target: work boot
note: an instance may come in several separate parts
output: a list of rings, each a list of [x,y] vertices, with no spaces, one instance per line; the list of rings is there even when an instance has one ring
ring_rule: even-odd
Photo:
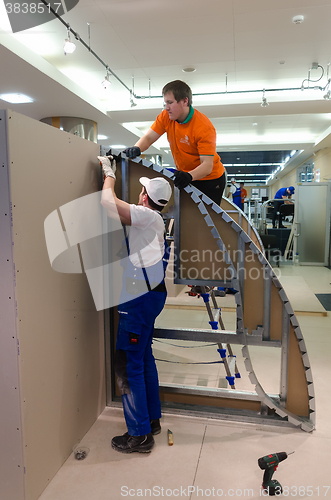
[[[152,419],[150,422],[151,428],[151,432],[153,436],[159,434],[161,432],[161,428],[160,421],[159,419]]]
[[[126,453],[138,452],[141,453],[149,453],[153,447],[155,443],[152,433],[146,435],[140,436],[131,436],[128,432],[121,436],[117,436],[112,439],[111,444],[112,448],[119,452]]]

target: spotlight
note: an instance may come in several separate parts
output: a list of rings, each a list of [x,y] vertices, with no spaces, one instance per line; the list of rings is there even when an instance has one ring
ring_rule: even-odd
[[[76,48],[76,46],[74,42],[73,42],[69,39],[65,39],[64,50],[65,56],[68,52],[70,54],[74,52]]]
[[[261,105],[261,107],[266,107],[270,104],[267,101],[266,97],[265,96],[265,89],[263,89],[263,95]]]
[[[134,102],[133,97],[133,91],[130,91],[130,101],[131,107],[134,107],[138,105]]]
[[[331,90],[328,90],[326,94],[323,96],[325,100],[330,100],[331,98]]]
[[[102,81],[102,85],[105,90],[109,89],[111,85],[110,76],[108,72],[108,70],[104,80]]]
[[[65,39],[64,48],[64,52],[65,56],[68,52],[70,54],[74,52],[76,48],[76,47],[75,43],[71,41],[70,36],[70,28],[68,25],[67,32],[67,38]]]

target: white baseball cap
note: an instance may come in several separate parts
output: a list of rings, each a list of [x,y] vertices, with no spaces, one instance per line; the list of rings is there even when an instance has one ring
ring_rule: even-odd
[[[161,206],[165,206],[168,202],[171,196],[172,192],[171,186],[167,180],[162,177],[157,177],[152,179],[145,177],[140,177],[139,181],[145,188],[148,195],[154,203]]]
[[[232,177],[231,180],[232,183],[234,181],[235,183],[235,178]]]

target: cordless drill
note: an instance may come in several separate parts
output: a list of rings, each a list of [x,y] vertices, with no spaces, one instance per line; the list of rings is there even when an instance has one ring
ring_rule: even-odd
[[[267,491],[270,496],[278,495],[282,493],[282,487],[280,483],[276,480],[272,480],[272,476],[277,468],[279,463],[286,459],[289,455],[295,452],[285,453],[287,452],[279,452],[262,457],[258,459],[258,464],[261,469],[266,471],[264,473],[262,487]]]

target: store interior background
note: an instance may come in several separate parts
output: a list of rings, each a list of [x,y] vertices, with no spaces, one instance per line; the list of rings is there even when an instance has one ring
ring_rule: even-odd
[[[296,186],[304,169],[309,168],[311,182],[328,182],[331,178],[331,103],[329,90],[331,0],[281,0],[277,2],[234,0],[181,1],[147,0],[123,1],[81,0],[63,19],[87,42],[89,25],[91,48],[133,92],[136,98],[112,75],[110,88],[104,89],[106,69],[71,35],[77,47],[73,54],[63,55],[63,44],[68,32],[58,20],[12,35],[3,4],[0,5],[0,26],[1,94],[16,92],[32,97],[32,103],[12,104],[0,99],[0,109],[9,109],[37,120],[53,117],[74,117],[92,120],[97,123],[98,145],[121,149],[133,145],[153,122],[163,105],[161,91],[164,84],[175,79],[186,80],[195,95],[193,105],[209,117],[217,131],[217,152],[226,154],[229,175],[244,183],[250,199],[253,189],[267,189],[271,199],[280,187]],[[60,470],[56,460],[50,477],[38,479],[31,489],[31,499],[53,500],[120,499],[123,484],[135,489],[159,486],[176,488],[187,485],[241,489],[254,488],[253,498],[258,498],[262,475],[257,466],[257,458],[270,452],[296,450],[280,467],[278,475],[285,486],[312,486],[316,495],[325,496],[327,464],[331,436],[328,416],[330,412],[329,393],[330,312],[321,305],[315,294],[331,294],[331,270],[323,266],[293,266],[290,261],[280,266],[285,287],[302,328],[312,364],[317,403],[317,429],[310,435],[296,429],[258,425],[166,414],[163,418],[163,430],[150,457],[120,456],[110,448],[111,436],[126,432],[121,408],[107,406],[81,442],[90,448],[88,458],[80,464],[71,454]],[[220,373],[200,368],[193,373],[179,369],[172,370],[159,365],[160,376],[164,381],[176,379],[177,383],[203,383],[212,388],[220,383]],[[158,324],[205,325],[205,311],[176,312],[165,308]],[[278,381],[269,370],[277,360],[268,355],[256,358],[257,367],[272,392],[277,391]],[[164,166],[174,166],[169,147],[164,136],[146,154],[157,162],[161,157]],[[243,164],[240,158],[246,151],[260,159],[263,153],[284,152],[278,162],[251,160]],[[233,297],[227,296],[220,305],[230,309],[224,313],[225,325],[232,329],[236,315],[231,311]],[[167,447],[166,434],[168,426],[174,432],[175,446]],[[187,297],[182,290],[181,301],[196,304],[200,299]],[[299,15],[305,17],[301,24],[294,23],[293,18]],[[261,107],[264,89],[269,106]],[[162,349],[173,355],[172,347]],[[67,130],[79,136],[79,130]],[[132,474],[128,479],[128,462]],[[190,498],[199,497],[195,490]]]
[[[237,167],[248,190],[254,183],[263,184],[280,167],[276,175],[268,182],[271,197],[279,187],[296,182],[294,169],[312,159],[321,181],[330,178],[329,161],[331,103],[329,97],[330,34],[328,29],[331,4],[330,0],[279,2],[275,5],[258,0],[248,4],[245,0],[195,2],[184,0],[179,2],[151,1],[117,1],[82,0],[62,17],[109,69],[110,86],[105,88],[106,67],[71,33],[70,37],[76,44],[75,53],[63,55],[64,41],[68,36],[66,27],[57,19],[42,25],[13,34],[3,5],[0,6],[1,78],[1,93],[18,92],[33,98],[33,103],[12,105],[0,99],[0,109],[11,108],[38,120],[49,117],[70,116],[94,120],[98,125],[99,143],[106,146],[130,146],[148,129],[163,105],[161,91],[164,84],[175,79],[185,80],[191,87],[194,95],[193,104],[210,118],[216,128],[218,153],[233,153],[233,159],[223,162],[228,165],[240,163],[238,152],[253,151],[284,151],[282,158],[275,162],[250,159],[248,163],[260,165],[253,177],[248,166]],[[173,164],[166,138],[162,137],[147,153],[162,156],[164,166]],[[293,150],[299,153],[285,163],[286,159]],[[303,23],[294,23],[298,16],[303,16]],[[261,107],[263,96],[269,106]]]

